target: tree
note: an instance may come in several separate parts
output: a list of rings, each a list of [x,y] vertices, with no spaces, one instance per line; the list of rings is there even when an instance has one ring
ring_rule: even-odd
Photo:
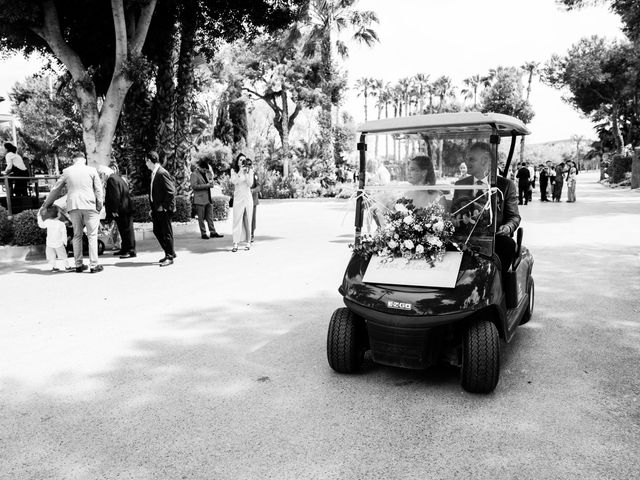
[[[576,134],[571,136],[571,140],[576,143],[576,162],[579,167],[581,163],[580,147],[581,143],[585,140],[585,136]]]
[[[413,83],[416,89],[417,103],[418,114],[424,114],[424,104],[426,95],[428,91],[429,83],[429,74],[419,73],[413,77]]]
[[[620,16],[623,23],[623,28],[625,33],[631,40],[636,41],[640,39],[640,4],[635,0],[611,0],[607,2],[600,0],[604,3],[609,3],[612,10]],[[569,10],[583,7],[593,3],[593,0],[557,0]]]
[[[433,85],[435,94],[439,99],[439,103],[437,112],[440,113],[444,111],[446,104],[447,99],[454,97],[455,91],[451,77],[442,76],[435,80]]]
[[[375,96],[376,93],[372,93],[376,90],[376,80],[372,78],[368,77],[364,77],[357,80],[354,87],[358,90],[358,97],[362,94],[364,101],[364,121],[366,122],[368,119],[367,113],[368,111],[368,104],[367,100],[369,95]]]
[[[533,117],[534,113],[529,103],[524,97],[520,71],[514,67],[499,67],[490,72],[490,77],[492,78],[491,85],[483,91],[482,95],[481,112],[489,112],[500,113],[513,116],[520,119],[525,124],[529,123]]]
[[[0,22],[3,26],[0,47],[3,51],[23,51],[27,53],[37,51],[54,58],[65,66],[72,78],[82,123],[83,140],[87,151],[88,160],[95,164],[108,164],[117,123],[126,94],[133,82],[133,73],[142,59],[142,50],[156,5],[156,0],[137,1],[111,0],[109,8],[104,3],[97,7],[91,2],[66,2],[50,0],[28,1],[6,0],[0,2]],[[93,47],[99,46],[97,40],[102,36],[101,48],[112,47],[115,55],[109,63],[111,74],[96,72],[109,80],[96,82],[93,70],[100,66],[95,63],[96,56],[88,52],[88,40],[94,41]],[[109,28],[105,21],[109,16],[112,24]],[[99,18],[91,23],[85,20]],[[103,92],[104,97],[97,101]]]
[[[477,110],[477,99],[478,89],[485,84],[484,78],[479,75],[474,75],[463,80],[465,88],[461,90],[462,95],[467,99],[473,99],[473,110]]]
[[[266,103],[274,113],[273,123],[280,137],[282,146],[283,168],[285,177],[289,174],[290,154],[289,134],[302,108],[311,108],[322,103],[323,97],[321,90],[322,81],[320,73],[321,65],[317,60],[306,58],[296,44],[279,40],[277,35],[269,36],[265,35],[250,44],[239,42],[231,48],[227,63],[221,67],[223,74],[228,77],[230,82],[241,82],[243,89]],[[334,159],[333,154],[327,168],[333,169]]]
[[[303,31],[307,32],[303,50],[307,58],[313,58],[318,51],[320,55],[323,98],[318,121],[320,126],[323,145],[323,160],[328,163],[333,157],[334,148],[333,144],[331,108],[339,99],[339,89],[336,89],[336,71],[333,58],[333,48],[343,58],[348,57],[348,47],[340,38],[340,33],[346,30],[350,30],[352,40],[371,46],[378,40],[377,33],[371,28],[372,24],[378,22],[378,18],[374,11],[361,11],[355,9],[356,0],[308,0],[306,14],[303,19],[292,31],[291,39],[300,39]]]
[[[521,69],[528,74],[526,96],[525,101],[529,102],[532,83],[533,77],[537,71],[539,66],[539,62],[529,61],[522,65]],[[524,160],[525,136],[523,135],[520,142],[520,161],[523,162]]]
[[[24,145],[22,149],[22,155],[46,166],[49,172],[55,172],[58,165],[58,157],[69,157],[72,151],[82,147],[82,133],[80,129],[79,115],[76,109],[72,89],[66,82],[54,83],[52,77],[34,76],[15,84],[8,95],[12,103],[11,108],[12,114],[20,121],[19,136]]]
[[[631,116],[636,123],[638,119],[637,101],[640,76],[636,59],[639,57],[633,46],[627,43],[609,42],[604,39],[595,36],[581,40],[570,48],[566,56],[554,55],[545,66],[542,78],[544,82],[558,89],[568,89],[571,95],[566,100],[596,122],[608,118],[615,143],[615,150],[620,153],[625,145],[621,123],[623,111],[629,108],[629,104],[635,103],[636,108],[632,108]]]

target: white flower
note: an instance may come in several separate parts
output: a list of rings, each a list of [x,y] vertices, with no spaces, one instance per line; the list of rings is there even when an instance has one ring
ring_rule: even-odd
[[[394,249],[398,247],[398,243],[394,240],[390,240],[387,244],[389,248],[393,250]]]
[[[393,235],[393,238],[397,240],[398,238],[399,240],[399,236],[397,233]]]
[[[404,242],[404,246],[405,248],[410,250],[414,248],[414,245],[412,241],[410,240],[405,240]]]
[[[404,217],[403,222],[408,225],[412,224],[414,222],[414,218],[410,215]]]
[[[444,229],[444,223],[442,220],[438,220],[437,223],[435,223],[433,227],[436,232],[442,232]]]
[[[416,252],[417,254],[421,254],[424,253],[424,246],[420,244],[416,246]]]
[[[386,248],[383,249],[379,251],[379,255],[383,257],[387,257],[390,256],[391,252]]]
[[[422,226],[419,224],[415,224],[414,226],[414,230],[418,231],[422,231]]]
[[[408,213],[408,210],[404,204],[398,203],[396,204],[395,205],[395,211],[402,213]]]

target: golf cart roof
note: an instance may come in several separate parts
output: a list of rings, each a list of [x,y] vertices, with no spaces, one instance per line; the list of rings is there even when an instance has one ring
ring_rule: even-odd
[[[418,115],[404,117],[375,120],[360,124],[357,129],[360,133],[381,134],[401,134],[406,135],[413,134],[444,135],[448,137],[467,138],[487,136],[492,135],[492,125],[496,128],[500,136],[527,135],[531,133],[521,120],[514,117],[502,114],[473,112],[460,112],[458,113],[449,113]]]

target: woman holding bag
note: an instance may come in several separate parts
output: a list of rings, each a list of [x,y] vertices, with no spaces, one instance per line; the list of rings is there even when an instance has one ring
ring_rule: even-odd
[[[232,167],[231,174],[231,182],[234,186],[233,197],[233,245],[232,252],[237,252],[239,243],[243,241],[246,243],[245,250],[250,250],[251,240],[251,229],[253,209],[253,201],[251,189],[254,181],[254,172],[251,167],[251,162],[243,154],[239,154],[236,159]]]

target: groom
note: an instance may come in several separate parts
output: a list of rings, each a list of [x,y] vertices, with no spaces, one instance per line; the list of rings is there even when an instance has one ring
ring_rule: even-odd
[[[497,176],[496,185],[502,194],[497,196],[497,223],[495,249],[497,254],[501,261],[502,270],[503,274],[507,272],[514,259],[515,251],[515,242],[511,237],[519,226],[521,218],[519,214],[515,183],[501,176]],[[489,175],[494,153],[490,145],[484,142],[477,142],[470,147],[467,165],[469,176],[458,181],[455,185],[474,185],[489,187]],[[461,197],[465,196],[465,191],[456,190],[453,199],[453,206],[461,203]],[[484,192],[479,187],[475,194],[476,198]]]
[[[160,164],[159,156],[156,152],[152,151],[147,154],[146,161],[146,166],[151,172],[151,182],[149,194],[149,198],[151,207],[151,215],[153,226],[153,232],[166,255],[160,261],[160,266],[165,267],[173,264],[173,261],[176,256],[174,248],[174,241],[171,220],[176,208],[175,194],[176,190],[172,177]]]

